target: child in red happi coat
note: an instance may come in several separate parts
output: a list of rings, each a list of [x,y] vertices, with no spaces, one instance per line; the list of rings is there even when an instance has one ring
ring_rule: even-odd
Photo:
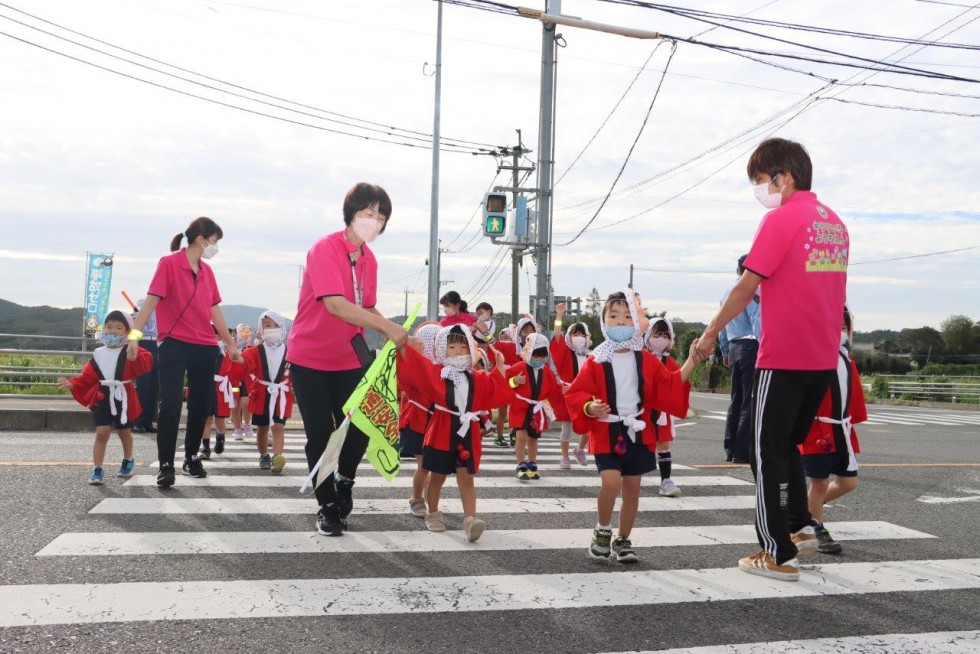
[[[413,475],[412,492],[409,502],[409,511],[414,516],[424,518],[427,512],[424,491],[428,478],[428,473],[423,466],[422,457],[424,436],[432,413],[435,400],[428,391],[428,385],[417,386],[411,382],[411,376],[404,372],[404,366],[396,366],[400,394],[399,433],[399,448],[401,457],[413,457],[416,462],[416,469]],[[435,352],[435,338],[442,326],[435,322],[425,322],[415,329],[414,335],[422,345],[422,352],[426,359],[434,362]]]
[[[291,415],[293,396],[289,373],[289,365],[286,359],[285,319],[279,312],[268,310],[260,315],[260,333],[261,343],[243,352],[247,370],[246,381],[249,392],[249,411],[252,416],[252,424],[257,426],[256,443],[260,458],[260,468],[268,469],[277,474],[281,472],[286,463],[284,454],[284,430],[286,421]],[[270,427],[272,435],[273,457],[268,455]]]
[[[661,479],[659,495],[666,497],[678,497],[682,495],[682,491],[671,478],[671,445],[676,435],[673,418],[684,418],[684,415],[673,416],[666,412],[654,410],[650,417],[654,425],[656,436],[657,461]],[[648,350],[662,362],[669,373],[679,370],[680,366],[670,353],[675,341],[674,332],[671,321],[666,318],[658,318],[652,321],[645,334],[644,342]]]

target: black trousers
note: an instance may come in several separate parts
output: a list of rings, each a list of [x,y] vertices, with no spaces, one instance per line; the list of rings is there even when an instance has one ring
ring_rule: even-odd
[[[756,369],[752,398],[752,418],[753,444],[750,462],[756,481],[756,530],[760,545],[780,565],[798,554],[790,534],[812,523],[807,500],[807,487],[800,454],[796,446],[804,441],[812,425],[821,402],[836,374],[836,370],[814,371]]]
[[[197,454],[207,418],[211,414],[215,392],[213,379],[215,361],[219,353],[218,345],[205,345],[193,344],[167,337],[158,347],[158,364],[160,395],[160,403],[157,439],[159,462],[174,462],[179,424],[184,394],[185,375],[188,391],[187,407],[188,411],[185,435],[185,458]]]
[[[305,451],[308,463],[308,469],[312,470],[325,450],[330,436],[344,419],[343,407],[365,372],[362,368],[340,371],[321,371],[290,363],[290,372],[295,398],[302,417],[307,440]],[[338,473],[353,480],[368,445],[368,437],[355,426],[351,424],[339,458]],[[335,485],[328,482],[320,485],[315,492],[318,505],[334,502],[336,498]]]
[[[755,371],[755,365],[758,353],[758,341],[754,339],[739,339],[729,343],[729,358],[731,370],[731,402],[728,408],[724,444],[724,449],[731,452],[734,458],[747,460],[749,456],[751,437],[751,400]]]
[[[153,354],[153,368],[147,373],[136,378],[135,382],[139,401],[143,410],[141,415],[135,420],[135,426],[145,428],[151,427],[156,418],[159,394],[158,359],[158,346],[155,339],[139,341],[139,346]]]

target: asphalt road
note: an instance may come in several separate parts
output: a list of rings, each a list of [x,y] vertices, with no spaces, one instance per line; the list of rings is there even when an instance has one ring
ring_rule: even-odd
[[[696,394],[691,401],[699,417],[681,422],[674,448],[675,480],[685,493],[679,500],[656,497],[656,475],[649,481],[633,541],[642,560],[634,567],[594,562],[586,555],[596,489],[594,465],[563,472],[542,455],[543,480],[514,486],[506,452],[489,446],[477,487],[489,530],[477,545],[463,544],[452,481],[444,492],[449,532],[431,535],[407,510],[408,489],[386,485],[363,463],[348,535],[333,540],[313,534],[314,506],[290,481],[280,482],[262,470],[246,444],[234,444],[210,466],[209,486],[182,476],[169,492],[110,477],[102,488],[87,485],[92,436],[86,433],[0,433],[0,651],[99,651],[238,652],[265,649],[292,652],[474,651],[479,652],[608,652],[729,646],[700,652],[739,652],[738,644],[760,644],[750,651],[786,651],[785,641],[832,638],[841,651],[980,651],[980,565],[975,544],[980,512],[980,412],[871,406],[871,425],[858,426],[862,484],[858,491],[827,508],[826,521],[845,546],[842,556],[815,555],[806,559],[800,583],[772,582],[734,570],[737,559],[757,549],[751,534],[753,485],[747,467],[724,465],[721,443],[726,398]],[[155,445],[150,436],[137,435],[138,476],[154,475]],[[301,450],[290,450],[285,476],[303,473]],[[798,651],[828,651],[825,642],[794,644]],[[549,459],[557,439],[553,431],[542,440]],[[120,459],[118,442],[110,442],[108,461]],[[290,446],[301,447],[302,433],[290,432]]]

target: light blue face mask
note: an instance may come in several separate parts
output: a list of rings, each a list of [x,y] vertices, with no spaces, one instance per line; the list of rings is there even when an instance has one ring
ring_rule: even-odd
[[[127,336],[124,334],[112,334],[103,332],[101,336],[101,340],[105,346],[112,348],[121,346],[126,344]]]
[[[637,331],[634,326],[625,326],[622,325],[618,326],[606,326],[606,333],[610,340],[617,343],[622,343],[631,339]]]
[[[547,360],[536,359],[532,358],[528,363],[529,366],[536,369],[542,368],[547,364]]]

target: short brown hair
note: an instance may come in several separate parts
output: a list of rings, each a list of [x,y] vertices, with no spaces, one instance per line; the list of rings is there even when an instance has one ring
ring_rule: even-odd
[[[782,138],[771,138],[760,143],[750,157],[747,166],[747,173],[750,180],[754,181],[759,175],[764,173],[773,178],[780,173],[789,172],[793,177],[796,190],[810,191],[812,183],[812,164],[808,153],[802,144]]]
[[[363,182],[355,184],[348,192],[343,203],[344,224],[349,226],[352,222],[355,213],[373,206],[377,204],[379,213],[385,216],[385,223],[380,232],[383,233],[391,216],[392,208],[391,201],[386,191],[379,185]]]
[[[603,306],[602,313],[603,318],[604,318],[609,308],[614,305],[620,304],[629,308],[629,304],[625,295],[624,292],[616,292],[609,295]]]

